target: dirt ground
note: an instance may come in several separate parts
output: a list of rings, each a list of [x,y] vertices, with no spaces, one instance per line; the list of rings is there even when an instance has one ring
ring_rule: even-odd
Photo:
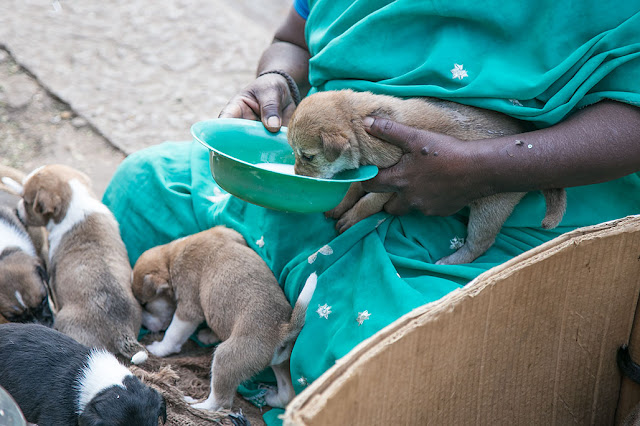
[[[95,192],[99,195],[103,193],[114,171],[125,156],[92,128],[85,118],[75,115],[67,105],[48,92],[25,70],[18,65],[5,50],[0,50],[0,163],[28,172],[41,165],[58,163],[69,165],[86,173],[92,178]]]

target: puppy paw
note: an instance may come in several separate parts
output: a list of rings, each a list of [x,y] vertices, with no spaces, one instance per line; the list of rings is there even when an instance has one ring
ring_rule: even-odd
[[[337,206],[337,207],[324,213],[325,217],[328,218],[338,219],[344,213],[344,209],[340,208],[340,206]]]
[[[354,225],[358,222],[357,218],[354,218],[352,214],[351,216],[348,211],[348,213],[342,216],[337,222],[335,228],[340,234],[344,233],[345,231]]]
[[[192,404],[196,403],[197,400],[189,396],[184,395],[184,401],[188,403],[188,404]]]
[[[181,348],[179,345],[175,345],[167,344],[163,341],[157,341],[152,343],[146,347],[149,352],[156,356],[160,357],[164,357],[171,354],[178,353]]]
[[[442,258],[436,262],[436,265],[455,265],[469,263],[473,261],[477,256],[470,255],[470,254],[464,251],[459,250],[448,256]]]
[[[199,403],[191,404],[191,407],[196,408],[194,409],[213,411],[218,411],[222,409],[222,405],[208,399],[204,401]]]
[[[285,395],[281,395],[283,394],[278,392],[277,388],[270,387],[267,391],[264,397],[266,404],[272,407],[277,408],[285,408],[288,403],[290,399]]]
[[[211,345],[217,343],[221,341],[218,337],[211,329],[208,328],[204,328],[198,332],[197,337],[197,338],[202,344],[207,345]]]

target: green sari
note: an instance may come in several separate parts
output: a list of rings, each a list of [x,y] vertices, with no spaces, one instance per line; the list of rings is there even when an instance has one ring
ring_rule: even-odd
[[[398,217],[381,212],[360,222],[339,236],[332,221],[319,214],[281,213],[249,204],[222,192],[211,178],[207,150],[195,143],[169,142],[135,153],[122,162],[103,198],[118,220],[132,264],[147,249],[220,224],[238,230],[271,268],[292,305],[312,272],[319,277],[306,317],[306,323],[292,351],[291,372],[296,392],[300,392],[360,342],[414,308],[436,300],[462,286],[486,270],[570,230],[640,212],[640,178],[636,173],[607,183],[568,189],[568,209],[560,226],[552,231],[540,228],[545,206],[540,192],[529,193],[506,222],[493,247],[471,264],[448,266],[434,265],[435,261],[453,251],[466,234],[467,209],[449,217],[426,217],[416,213]],[[640,7],[637,1],[609,5],[589,0],[573,8],[550,1],[507,4],[503,2],[384,1],[362,0],[353,1],[321,0],[311,2],[305,34],[312,57],[309,76],[314,91],[349,88],[401,96],[433,96],[503,112],[543,127],[557,123],[573,110],[606,98],[640,105]],[[259,404],[260,393],[249,384],[242,389]],[[277,424],[278,409],[265,414],[266,423]]]

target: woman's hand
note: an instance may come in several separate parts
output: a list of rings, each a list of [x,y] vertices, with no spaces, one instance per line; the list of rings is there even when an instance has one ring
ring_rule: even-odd
[[[364,189],[371,192],[397,192],[396,196],[385,205],[385,210],[393,214],[403,214],[415,208],[427,215],[449,215],[478,198],[498,193],[519,192],[570,187],[604,182],[640,171],[640,108],[614,101],[602,101],[581,109],[554,126],[526,133],[476,141],[463,142],[452,137],[411,128],[382,118],[365,119],[366,130],[372,135],[400,147],[405,153],[396,165],[380,171],[377,177],[364,183]]]
[[[272,43],[263,53],[258,64],[257,78],[232,98],[219,114],[219,118],[241,118],[253,120],[260,120],[269,131],[274,132],[279,131],[281,126],[287,125],[296,106],[287,80],[284,76],[277,73],[263,73],[271,71],[284,72],[288,74],[299,90],[301,97],[309,90],[308,71],[310,57],[304,36],[304,30],[306,22],[295,10],[292,5],[286,18],[277,30]]]
[[[369,192],[395,192],[395,196],[385,205],[384,210],[397,216],[416,209],[426,215],[447,216],[455,213],[475,199],[484,196],[482,186],[474,175],[475,169],[470,150],[474,145],[450,136],[405,126],[387,119],[368,117],[364,122],[366,130],[374,136],[401,148],[404,153],[396,165],[381,170],[376,177],[363,183],[364,189]]]
[[[274,132],[279,131],[281,126],[287,124],[296,106],[293,99],[286,79],[281,75],[273,73],[260,76],[230,100],[221,112],[218,118],[240,118],[252,120],[260,120],[269,131]]]

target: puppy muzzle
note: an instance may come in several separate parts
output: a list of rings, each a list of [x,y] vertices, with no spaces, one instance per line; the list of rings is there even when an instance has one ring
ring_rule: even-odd
[[[295,165],[294,163],[294,170],[295,174],[303,176],[314,177],[322,177],[320,172],[311,167],[310,167],[306,165],[300,165],[296,163]]]
[[[23,312],[17,315],[5,315],[6,319],[11,322],[22,323],[38,323],[48,327],[51,327],[53,323],[53,316],[49,306],[49,301],[46,296],[37,307],[24,310]]]

